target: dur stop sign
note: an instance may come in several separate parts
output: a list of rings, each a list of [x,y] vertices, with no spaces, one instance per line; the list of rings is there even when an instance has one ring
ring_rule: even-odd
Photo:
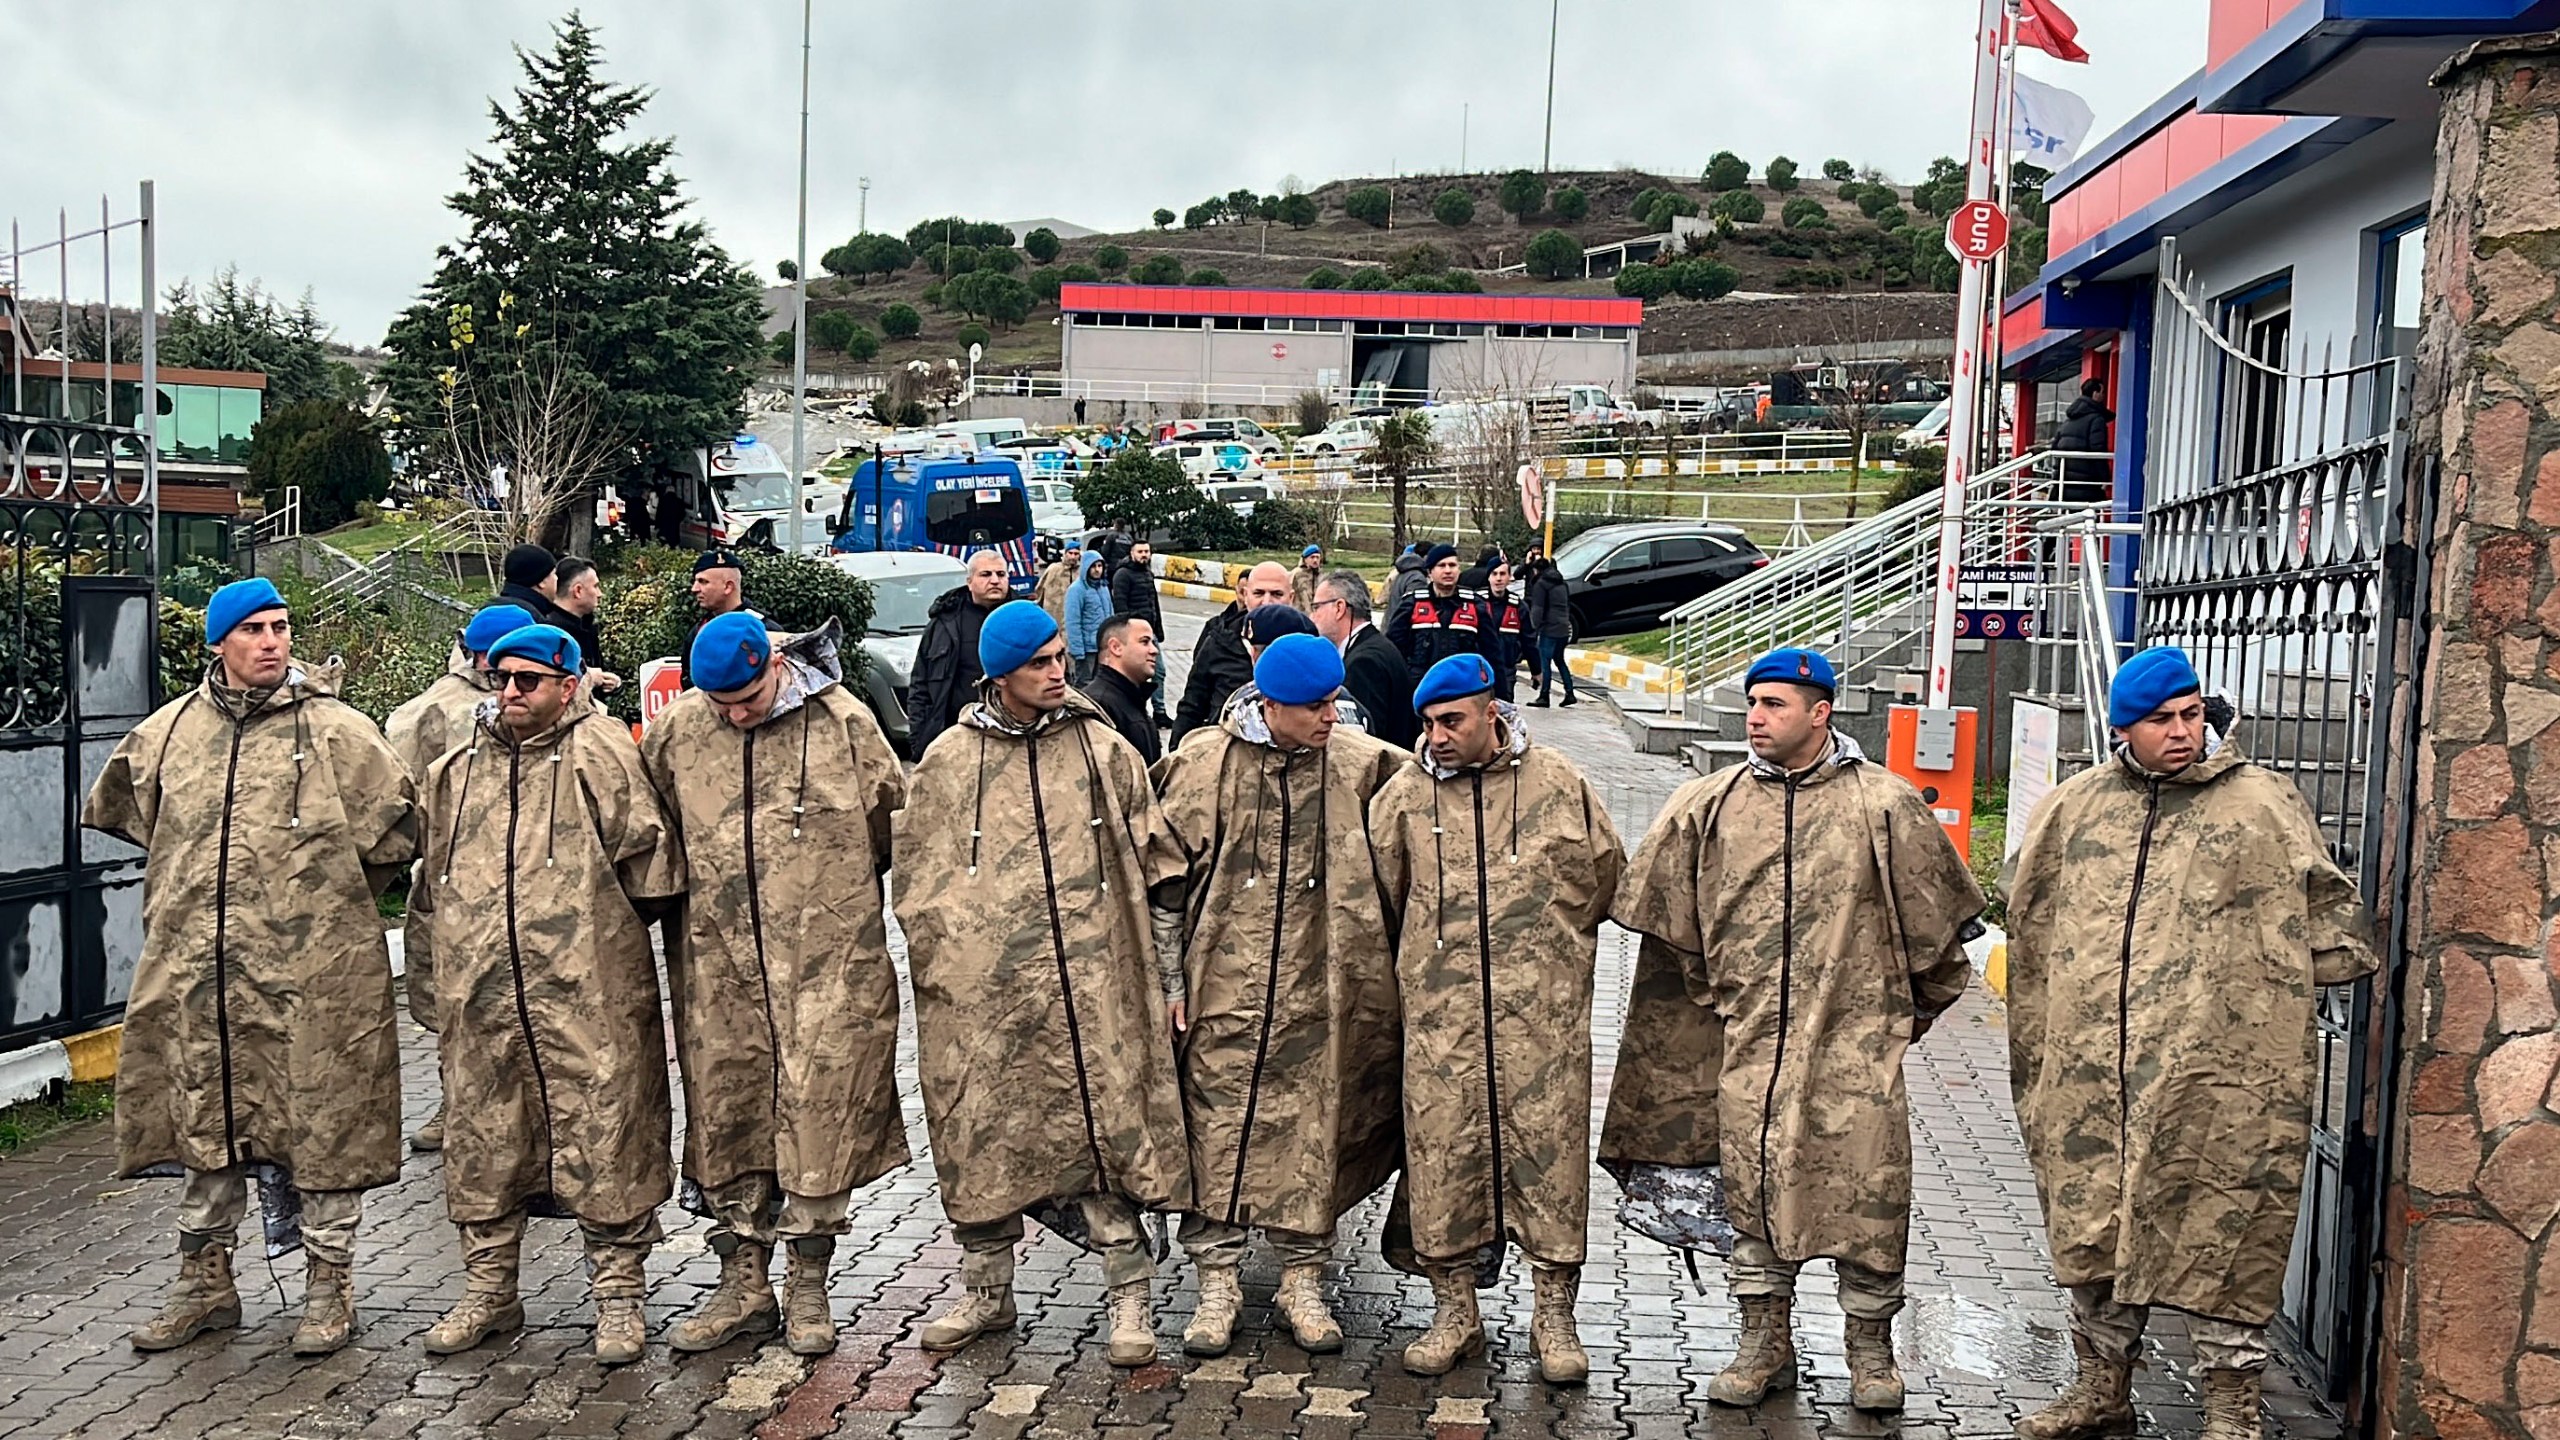
[[[1950,216],[1945,238],[1948,251],[1961,261],[1986,262],[1997,257],[2008,246],[2011,230],[2009,219],[1995,202],[1988,200],[1972,200],[1959,205]]]

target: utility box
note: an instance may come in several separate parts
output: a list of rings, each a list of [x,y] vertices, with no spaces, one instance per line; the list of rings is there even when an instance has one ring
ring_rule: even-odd
[[[1918,788],[1958,850],[1969,862],[1975,793],[1979,713],[1971,707],[1937,709],[1900,704],[1890,707],[1886,766]]]

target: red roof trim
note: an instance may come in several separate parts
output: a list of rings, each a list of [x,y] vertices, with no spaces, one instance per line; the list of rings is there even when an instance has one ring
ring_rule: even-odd
[[[1356,320],[1419,320],[1439,322],[1640,326],[1643,302],[1633,299],[1412,292],[1169,286],[1071,282],[1061,286],[1059,307],[1066,312],[1121,312],[1207,316],[1251,316]]]

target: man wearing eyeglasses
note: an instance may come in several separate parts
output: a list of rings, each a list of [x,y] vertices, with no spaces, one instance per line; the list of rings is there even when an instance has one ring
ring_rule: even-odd
[[[606,1365],[638,1360],[644,1348],[645,1255],[662,1236],[655,1211],[672,1191],[670,1098],[659,987],[647,926],[685,892],[682,844],[663,812],[626,727],[579,700],[584,659],[565,631],[539,624],[510,633],[487,651],[496,694],[479,708],[472,740],[436,761],[424,779],[427,844],[411,907],[425,916],[438,958],[436,992],[447,1115],[445,1175],[448,1214],[460,1230],[466,1266],[465,1294],[425,1335],[430,1354],[462,1352],[525,1324],[517,1271],[527,1216],[575,1218],[583,1236],[596,1309],[595,1358]]]
[[[1410,752],[1418,732],[1418,721],[1412,712],[1406,666],[1401,652],[1372,622],[1372,600],[1368,579],[1353,570],[1334,570],[1321,580],[1313,610],[1308,611],[1320,634],[1333,643],[1343,656],[1345,675],[1343,690],[1360,707],[1363,723],[1373,737]]]

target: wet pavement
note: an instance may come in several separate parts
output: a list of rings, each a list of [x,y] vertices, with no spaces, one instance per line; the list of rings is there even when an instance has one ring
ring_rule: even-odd
[[[0,1164],[0,1436],[892,1436],[1430,1436],[1627,1436],[2000,1435],[2068,1378],[2067,1305],[2045,1270],[2031,1176],[2011,1122],[2000,1006],[1976,993],[1941,1022],[1908,1066],[1917,1165],[1908,1308],[1896,1329],[1911,1402],[1898,1422],[1849,1411],[1829,1269],[1809,1267],[1798,1305],[1804,1388],[1751,1411],[1710,1410],[1703,1387],[1733,1350],[1738,1323],[1718,1265],[1704,1261],[1694,1282],[1678,1256],[1615,1225],[1615,1186],[1595,1169],[1590,1253],[1579,1312],[1594,1371],[1589,1386],[1562,1390],[1539,1383],[1527,1348],[1528,1276],[1516,1259],[1486,1300],[1491,1352],[1437,1380],[1407,1376],[1397,1358],[1430,1319],[1428,1286],[1388,1268],[1377,1254],[1382,1197],[1346,1217],[1333,1297],[1348,1338],[1341,1354],[1311,1357],[1272,1332],[1276,1264],[1256,1249],[1236,1351],[1216,1361],[1182,1359],[1178,1339],[1196,1292],[1177,1250],[1154,1284],[1163,1363],[1126,1373],[1105,1363],[1099,1264],[1034,1226],[1019,1267],[1020,1327],[945,1358],[921,1352],[914,1332],[957,1292],[958,1255],[935,1196],[910,1051],[901,1076],[916,1164],[859,1192],[832,1286],[843,1345],[815,1363],[752,1341],[681,1359],[664,1347],[663,1330],[717,1284],[702,1222],[667,1206],[670,1240],[651,1257],[650,1352],[640,1364],[608,1371],[587,1358],[589,1307],[577,1240],[566,1222],[533,1221],[525,1259],[526,1330],[467,1355],[428,1358],[419,1337],[460,1291],[460,1266],[434,1156],[411,1156],[400,1184],[369,1195],[356,1270],[361,1334],[346,1352],[309,1362],[285,1352],[301,1303],[300,1257],[268,1266],[251,1246],[240,1252],[245,1327],[162,1355],[137,1356],[124,1341],[173,1276],[175,1181],[114,1181],[111,1127],[91,1124]],[[1687,773],[1665,758],[1635,755],[1603,705],[1531,713],[1532,734],[1583,764],[1631,845]],[[2137,1388],[2146,1433],[2192,1436],[2202,1423],[2190,1352],[2176,1318],[2159,1318]],[[1633,960],[1633,943],[1611,929],[1600,954],[1595,1132]],[[2312,1440],[2339,1432],[2287,1377],[2269,1377],[2270,1434]],[[429,1037],[410,1033],[403,1051],[412,1122],[432,1100]],[[1173,603],[1169,627],[1185,652],[1206,608]]]

